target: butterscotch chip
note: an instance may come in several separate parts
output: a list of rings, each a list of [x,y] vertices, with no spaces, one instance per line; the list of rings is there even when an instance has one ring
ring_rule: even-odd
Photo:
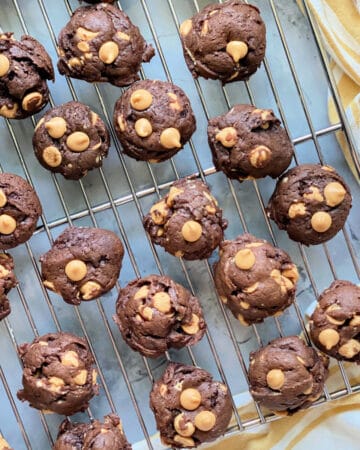
[[[66,142],[67,145],[70,150],[77,152],[81,152],[85,150],[89,147],[90,142],[90,138],[89,137],[86,133],[78,131],[76,131],[68,136]]]
[[[136,83],[123,93],[116,103],[114,113],[114,126],[123,149],[127,155],[136,159],[152,162],[159,162],[169,159],[179,151],[190,138],[196,127],[196,123],[190,102],[185,93],[177,86],[168,82],[149,80],[144,80]],[[119,123],[119,117],[123,118]],[[126,119],[126,124],[122,122]]]
[[[44,125],[48,133],[52,138],[57,139],[61,138],[65,133],[67,128],[67,125],[65,119],[61,117],[57,117],[55,116],[45,123]]]
[[[184,239],[189,242],[195,242],[200,239],[200,238],[202,234],[202,229],[201,225],[197,222],[192,220],[185,222],[182,228],[181,232]]]
[[[40,257],[42,278],[47,281],[43,284],[62,296],[67,303],[78,305],[83,300],[87,301],[99,297],[114,287],[119,276],[124,251],[120,239],[111,231],[97,228],[69,227],[56,240],[50,250]]]
[[[250,354],[249,377],[250,391],[255,401],[259,402],[263,406],[277,412],[292,414],[301,409],[307,408],[321,395],[327,375],[328,359],[319,355],[312,347],[306,345],[303,340],[296,336],[275,339],[266,346]]]
[[[342,184],[338,182],[331,182],[325,186],[324,191],[324,195],[326,200],[326,204],[329,206],[334,207],[340,204],[341,204],[344,199],[346,194],[346,190]]]
[[[134,280],[120,291],[116,305],[116,314],[113,318],[119,327],[124,340],[135,350],[148,357],[156,357],[161,355],[171,347],[181,348],[187,345],[193,345],[201,339],[206,331],[206,327],[199,300],[183,287],[166,276],[151,275],[145,278]]]
[[[286,230],[290,238],[306,245],[316,245],[327,241],[337,234],[344,225],[351,207],[351,197],[349,189],[342,178],[333,170],[327,170],[323,166],[315,164],[304,164],[291,169],[280,178],[267,206],[267,215],[274,220],[280,229]],[[335,186],[335,190],[344,188],[345,192],[341,194],[342,200],[334,206],[330,206],[326,197],[330,191],[326,191],[327,185]],[[298,204],[303,206],[301,210],[296,210]],[[293,220],[289,220],[290,215],[294,215]],[[287,182],[283,183],[286,178]]]
[[[152,206],[150,210],[150,214],[152,219],[155,224],[159,225],[163,225],[166,221],[167,216],[169,212],[169,208],[167,206],[165,201],[161,200],[161,201]]]
[[[360,287],[348,281],[336,280],[319,296],[317,306],[310,319],[310,330],[311,338],[315,345],[324,353],[337,359],[359,363],[360,361],[360,341],[359,337],[360,315]]]
[[[262,145],[256,147],[252,150],[251,151],[249,156],[251,165],[256,168],[261,168],[268,164],[270,160],[272,151],[267,147]]]
[[[292,262],[288,254],[265,241],[259,242],[259,239],[249,234],[244,234],[231,241],[223,241],[220,246],[220,259],[214,266],[214,274],[215,286],[220,298],[224,302],[241,324],[245,326],[261,322],[267,317],[282,313],[294,301],[298,274],[296,267]]]
[[[58,148],[54,146],[47,146],[43,151],[42,156],[43,160],[48,166],[53,168],[57,167],[61,164],[62,160],[62,155]]]
[[[5,194],[3,189],[0,189],[0,207],[2,207],[6,205],[7,201],[7,199],[6,194]]]
[[[58,39],[59,52],[58,69],[61,74],[91,82],[109,82],[117,86],[127,86],[139,79],[138,73],[142,62],[148,62],[154,55],[154,50],[152,46],[146,43],[139,30],[131,21],[126,13],[114,6],[102,2],[96,5],[77,8],[67,23],[60,32]],[[73,63],[77,58],[81,64]]]
[[[45,410],[65,415],[71,415],[84,410],[88,407],[89,401],[98,391],[98,386],[93,384],[91,378],[87,376],[91,372],[94,361],[93,357],[85,340],[69,333],[51,333],[37,338],[31,343],[25,343],[18,348],[24,367],[22,382],[24,388],[16,393],[20,400],[29,402],[31,406],[40,410]]]
[[[236,1],[237,2],[213,3],[205,7],[183,23],[180,28],[180,36],[182,43],[185,60],[194,78],[201,76],[205,78],[218,79],[224,83],[239,80],[245,80],[257,70],[264,58],[266,42],[265,35],[265,26],[262,20],[257,7]]]
[[[160,432],[160,437],[163,443],[172,448],[194,447],[212,441],[220,436],[225,432],[231,417],[232,412],[230,395],[226,387],[222,384],[213,380],[210,374],[201,369],[174,363],[170,363],[161,379],[155,382],[150,397],[150,405],[155,415],[157,427]]]
[[[49,93],[47,84],[47,80],[54,80],[54,72],[51,60],[45,49],[39,42],[29,35],[23,35],[19,41],[14,38],[12,33],[0,34],[0,78],[1,82],[0,105],[0,115],[9,119],[22,119],[30,116],[40,111],[47,103],[49,99]]]
[[[238,140],[237,135],[236,129],[233,127],[228,127],[224,128],[216,134],[215,139],[220,142],[225,147],[230,148],[234,146]]]
[[[0,214],[0,233],[6,235],[12,234],[15,230],[17,226],[16,220],[12,217],[6,214],[2,214],[1,216]]]

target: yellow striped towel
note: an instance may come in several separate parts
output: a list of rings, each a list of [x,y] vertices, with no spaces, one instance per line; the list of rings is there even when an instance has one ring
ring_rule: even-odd
[[[305,0],[317,22],[326,48],[333,61],[331,66],[343,106],[352,129],[355,140],[356,149],[360,154],[360,0]],[[342,132],[338,132],[337,137],[347,160],[355,176],[359,179],[353,166],[348,147],[344,136]],[[338,123],[339,119],[333,99],[329,95],[329,116],[331,124]],[[302,0],[297,0],[300,5]]]

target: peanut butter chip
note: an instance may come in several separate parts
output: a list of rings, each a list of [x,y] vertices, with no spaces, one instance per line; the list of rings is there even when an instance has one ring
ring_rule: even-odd
[[[258,289],[259,283],[260,282],[255,282],[254,284],[246,288],[243,288],[243,292],[245,293],[249,293],[249,294],[254,292]],[[245,309],[248,309],[250,305],[248,304],[247,303],[248,307],[246,308],[243,307],[245,306],[241,306]],[[244,301],[243,303],[245,303]]]
[[[86,276],[87,272],[87,268],[86,264],[82,261],[77,259],[74,259],[66,264],[65,268],[65,272],[68,278],[72,281],[79,281],[83,279]]]
[[[160,387],[160,395],[163,397],[167,394],[168,390],[167,385],[163,384]]]
[[[346,191],[342,184],[338,182],[332,182],[328,184],[327,184],[324,189],[324,195],[326,200],[326,204],[331,207],[334,207],[342,203],[345,197],[346,193]]]
[[[201,403],[201,396],[200,392],[196,389],[192,388],[188,388],[184,390],[183,390],[180,395],[180,404],[183,408],[187,410],[192,411],[198,408]]]
[[[7,74],[8,71],[10,67],[10,62],[8,58],[5,55],[1,54],[0,55],[0,77],[2,77]]]
[[[174,93],[168,92],[167,94],[170,99],[169,105],[171,109],[178,111],[179,111],[182,109],[180,103],[178,102],[178,98],[176,94]]]
[[[44,161],[48,166],[53,167],[57,167],[61,164],[62,160],[62,155],[58,148],[54,146],[49,146],[44,149],[42,155]]]
[[[108,41],[101,46],[99,50],[99,56],[100,60],[106,64],[111,64],[115,61],[119,54],[119,49],[118,45],[114,42],[112,41]]]
[[[153,312],[151,308],[147,306],[144,306],[140,311],[141,316],[145,319],[150,321],[151,319],[152,321],[153,313]]]
[[[164,148],[168,149],[181,148],[182,145],[180,139],[181,139],[181,135],[178,129],[171,127],[163,130],[160,136],[160,143]]]
[[[0,450],[5,450],[10,449],[10,446],[0,434]]]
[[[165,223],[167,214],[169,209],[164,200],[163,200],[151,206],[150,213],[151,217],[154,223],[158,225],[161,225]]]
[[[22,108],[26,111],[30,111],[30,112],[34,111],[41,106],[41,105],[43,101],[43,97],[41,93],[37,92],[33,92],[28,94],[23,98],[22,103]]]
[[[141,137],[147,137],[151,135],[152,133],[152,126],[149,120],[145,118],[140,118],[135,122],[135,126],[134,127],[137,135]]]
[[[174,441],[182,446],[187,448],[194,447],[195,445],[195,443],[193,439],[191,438],[184,437],[177,434],[177,435],[174,436]]]
[[[336,330],[332,329],[328,329],[322,330],[319,334],[318,338],[320,343],[328,350],[329,350],[338,344],[339,340],[340,340],[340,336]]]
[[[172,206],[174,202],[175,197],[183,193],[183,190],[179,189],[175,187],[171,187],[170,191],[169,192],[167,197],[166,202],[168,206]]]
[[[18,105],[17,103],[13,103],[15,104],[10,108],[5,105],[1,106],[0,111],[0,115],[7,118],[14,118],[16,115],[18,109]]]
[[[285,376],[282,370],[278,369],[272,369],[267,373],[266,378],[267,383],[270,388],[274,390],[279,390],[284,384],[285,380]]]
[[[233,147],[236,143],[238,139],[237,138],[237,133],[235,128],[231,127],[225,127],[216,134],[215,138],[216,140],[221,142],[221,143],[224,147],[229,148]]]
[[[90,48],[89,44],[87,44],[89,43],[85,41],[81,41],[77,44],[77,48],[84,53],[89,52]]]
[[[119,31],[117,32],[116,33],[116,37],[120,39],[128,41],[130,40],[130,36],[127,34],[123,32]]]
[[[306,214],[306,208],[304,203],[300,202],[301,203],[294,203],[290,205],[288,212],[289,217],[292,219],[298,216],[302,216]]]
[[[143,89],[138,89],[131,94],[130,101],[131,106],[136,110],[140,110],[141,111],[146,109],[150,107],[152,103],[153,99],[153,98],[152,94],[148,91]]]
[[[192,318],[190,324],[185,324],[181,325],[181,327],[186,334],[192,335],[196,334],[199,330],[199,320],[200,320],[198,316],[194,314],[192,314]]]
[[[331,227],[332,223],[332,219],[329,213],[321,211],[314,213],[312,217],[311,218],[311,225],[314,230],[320,233],[323,233],[327,231]]]
[[[233,59],[235,63],[238,63],[240,59],[244,58],[248,53],[248,47],[246,43],[242,41],[231,41],[227,44],[226,49],[226,51]]]
[[[0,207],[1,207],[5,206],[7,202],[7,198],[5,193],[4,193],[3,189],[0,189]]]
[[[45,127],[48,133],[52,138],[57,139],[61,138],[65,133],[67,128],[67,125],[65,120],[61,117],[54,117],[49,120],[49,121],[45,123]]]
[[[299,275],[297,267],[294,264],[291,268],[285,269],[282,271],[282,275],[287,278],[291,280],[294,285],[298,280],[299,278]]]
[[[88,41],[94,39],[100,33],[98,32],[94,32],[85,28],[81,27],[79,27],[76,32],[76,37],[80,40]]]
[[[305,198],[319,202],[323,202],[324,199],[319,189],[320,188],[318,188],[314,186],[310,186],[309,189],[310,192],[304,194],[303,197]]]
[[[192,27],[192,21],[191,19],[187,19],[180,25],[180,29],[179,29],[181,36],[185,36],[191,31]]]
[[[242,249],[237,252],[235,256],[235,265],[240,269],[244,270],[248,270],[252,268],[255,263],[256,259],[256,258],[253,252],[249,249]]]
[[[71,350],[68,351],[67,351],[62,355],[61,356],[61,364],[65,366],[75,367],[79,367],[79,359],[78,355],[75,351]]]
[[[74,132],[67,137],[66,143],[69,149],[76,152],[81,152],[85,150],[89,147],[90,142],[90,138],[89,137],[86,133],[82,132]]]
[[[88,373],[87,370],[83,369],[84,370],[80,370],[77,375],[73,378],[74,383],[78,385],[82,386],[86,384],[87,378]]]
[[[85,300],[90,300],[94,298],[98,295],[101,290],[101,285],[98,283],[94,281],[88,281],[83,285],[81,286],[80,291],[82,295],[82,299]]]
[[[124,132],[126,128],[126,122],[123,115],[121,114],[120,114],[117,119],[118,125],[121,131]]]
[[[202,431],[209,431],[215,426],[216,422],[216,417],[214,413],[210,411],[202,411],[196,415],[194,421],[196,428],[197,428]]]
[[[185,418],[183,412],[182,414],[177,415],[174,420],[174,427],[177,433],[182,436],[185,437],[189,437],[193,435],[195,431],[195,427],[191,421],[187,421],[186,423]]]
[[[146,285],[144,285],[135,293],[134,298],[135,300],[142,299],[147,297],[149,291],[149,287]]]
[[[155,308],[159,311],[163,313],[168,313],[170,312],[172,307],[171,304],[171,300],[169,294],[165,292],[157,292],[153,297],[153,304]]]
[[[200,239],[200,238],[202,234],[202,226],[197,222],[192,220],[188,220],[190,221],[185,222],[182,227],[181,233],[184,239],[188,242],[195,242]]]
[[[2,214],[1,216],[0,214],[0,233],[3,234],[8,235],[14,232],[17,226],[16,220],[12,217],[6,214]]]
[[[354,315],[349,324],[350,326],[355,327],[360,326],[360,315]]]
[[[256,168],[261,168],[265,166],[269,163],[271,156],[271,150],[267,147],[263,145],[262,145],[255,147],[250,153],[249,158],[251,165]]]
[[[50,391],[54,391],[56,392],[61,390],[61,386],[62,388],[65,384],[64,380],[58,377],[52,376],[54,377],[50,377],[48,381],[49,381],[50,385]]]
[[[350,339],[349,341],[341,346],[338,351],[340,355],[344,356],[346,358],[352,358],[360,352],[360,343],[358,340],[354,339]]]

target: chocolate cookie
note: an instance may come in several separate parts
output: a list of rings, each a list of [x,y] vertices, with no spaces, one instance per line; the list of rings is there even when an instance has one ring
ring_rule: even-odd
[[[128,442],[122,428],[121,422],[118,416],[114,414],[110,414],[104,417],[104,423],[96,420],[89,424],[81,423],[72,423],[65,419],[60,426],[58,436],[53,448],[53,450],[131,450],[132,448]]]
[[[61,74],[91,82],[109,82],[117,86],[126,86],[139,79],[138,73],[142,62],[148,62],[154,55],[154,48],[145,42],[138,28],[132,23],[127,15],[118,8],[109,4],[101,3],[97,5],[81,7],[75,10],[70,20],[60,32],[58,40],[58,50],[59,54],[58,69]]]
[[[89,401],[93,396],[98,394],[98,386],[96,382],[97,373],[93,366],[94,360],[87,343],[84,339],[68,333],[50,333],[35,339],[31,344],[25,343],[18,348],[24,367],[22,382],[24,388],[18,391],[17,395],[20,401],[28,401],[31,406],[37,409],[50,411],[60,414],[71,415],[84,410],[88,407]]]
[[[171,347],[181,348],[187,345],[194,345],[202,338],[206,330],[206,326],[199,301],[186,289],[168,277],[157,275],[150,276],[132,281],[120,291],[116,306],[116,315],[114,319],[118,325],[124,339],[132,349],[148,357],[156,357],[161,355]]]
[[[339,360],[351,361],[360,364],[360,287],[348,281],[341,281],[337,280],[332,283],[330,287],[321,294],[318,300],[318,304],[311,317],[310,324],[310,328],[311,338],[315,345],[323,352]]]
[[[10,446],[5,440],[0,433],[0,450],[13,450]]]
[[[117,135],[122,145],[124,153],[138,160],[153,162],[160,162],[168,159],[178,152],[190,138],[196,128],[196,121],[188,97],[179,87],[171,83],[157,80],[143,80],[134,84],[120,97],[115,106],[114,113],[114,124]]]
[[[91,111],[89,107],[79,102],[71,101],[47,111],[43,118],[38,123],[33,138],[33,145],[35,154],[42,166],[51,171],[61,173],[65,178],[77,180],[87,174],[88,170],[101,166],[103,158],[107,156],[110,143],[109,133],[104,123],[97,114]]]
[[[264,58],[266,45],[265,26],[260,16],[258,8],[238,0],[233,0],[220,4],[216,3],[208,5],[190,19],[184,21],[180,27],[180,34],[185,60],[194,78],[201,76],[205,78],[218,79],[225,83],[240,80],[247,80],[259,67]]]
[[[218,206],[216,199],[212,196],[206,184],[199,180],[189,179],[181,179],[174,182],[168,194],[152,206],[151,210],[145,217],[143,223],[153,242],[162,246],[168,252],[174,255],[188,260],[192,260],[208,258],[223,239],[223,232],[227,225],[227,221],[222,218],[222,211]]]
[[[7,295],[11,288],[15,287],[17,284],[17,280],[14,273],[14,265],[13,258],[8,254],[0,253],[0,321],[10,314],[11,311],[9,299],[8,300]]]
[[[47,103],[49,99],[49,93],[47,84],[47,80],[54,80],[54,72],[52,62],[44,47],[33,37],[26,35],[22,36],[20,41],[15,40],[12,33],[8,33],[0,34],[0,116],[12,119],[23,119],[36,113],[42,109]]]
[[[87,3],[95,4],[96,3],[113,3],[116,1],[114,0],[80,0],[80,2],[83,1]]]
[[[308,346],[297,335],[273,340],[266,346],[250,354],[249,378],[250,386],[250,391],[255,400],[272,411],[292,414],[301,409],[307,408],[320,397],[322,392],[327,375],[328,359],[319,356],[313,348]]]
[[[269,176],[276,178],[289,166],[293,155],[293,149],[292,144],[284,128],[281,127],[280,122],[275,116],[272,110],[266,109],[259,109],[250,105],[235,105],[230,111],[223,115],[214,118],[209,121],[208,132],[208,141],[212,152],[214,164],[217,170],[222,171],[230,178],[237,179],[241,181],[247,178],[258,178]]]
[[[233,240],[223,241],[220,245],[220,259],[214,266],[214,279],[216,288],[221,299],[229,308],[235,317],[244,325],[262,322],[267,317],[280,314],[294,302],[298,272],[287,253],[264,240],[259,239],[249,234],[244,234]]]
[[[267,215],[275,221],[279,228],[286,230],[290,238],[306,245],[316,245],[327,241],[336,235],[339,230],[343,227],[351,207],[351,195],[348,186],[332,167],[313,164],[304,164],[289,170],[279,180],[267,208]]]
[[[111,231],[97,228],[75,227],[69,227],[55,240],[51,249],[40,258],[43,283],[45,287],[61,295],[68,304],[78,305],[83,300],[92,300],[104,294],[114,287],[119,276],[124,252],[123,246],[116,234]]]
[[[40,202],[36,193],[29,183],[19,176],[11,173],[0,173],[0,250],[4,250],[15,247],[20,244],[25,242],[31,237],[35,230],[39,216],[42,214],[42,208]]]
[[[232,413],[231,399],[227,388],[224,384],[214,381],[212,376],[203,369],[176,363],[170,363],[163,375],[154,385],[150,395],[150,406],[154,413],[161,439],[164,444],[173,448],[186,448],[197,447],[203,443],[212,441],[224,434],[230,421]]]

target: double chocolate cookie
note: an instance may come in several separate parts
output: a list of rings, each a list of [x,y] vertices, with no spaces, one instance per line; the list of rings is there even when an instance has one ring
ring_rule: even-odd
[[[65,178],[77,180],[87,174],[88,170],[101,166],[103,158],[107,156],[110,143],[109,133],[104,123],[97,114],[91,111],[89,107],[79,102],[71,101],[47,111],[43,118],[38,122],[33,138],[33,145],[35,154],[42,166],[51,171],[61,173]]]
[[[238,0],[231,0],[221,4],[215,3],[207,6],[191,18],[182,23],[180,27],[180,34],[185,60],[194,78],[201,76],[205,78],[218,79],[225,83],[240,80],[246,80],[258,69],[264,59],[266,46],[265,25],[259,13],[258,8]]]
[[[24,367],[22,380],[24,389],[18,391],[17,396],[22,401],[28,401],[31,406],[37,409],[54,412],[60,414],[71,415],[84,410],[88,407],[89,401],[93,396],[98,394],[98,386],[96,381],[97,373],[93,366],[94,360],[87,343],[84,339],[71,334],[63,333],[50,333],[35,339],[31,344],[25,343],[18,348]]]
[[[274,339],[266,346],[250,354],[249,379],[251,393],[255,400],[272,411],[292,414],[301,409],[307,408],[320,397],[322,392],[327,375],[328,359],[319,356],[315,350],[305,344],[303,340],[296,336]]]
[[[224,434],[230,421],[232,413],[231,399],[227,388],[224,384],[214,381],[212,376],[203,369],[176,363],[170,363],[163,375],[154,385],[150,395],[150,406],[154,413],[161,439],[164,444],[173,448],[189,448],[196,447],[206,442],[212,441]]]
[[[150,276],[133,281],[120,291],[116,306],[116,315],[114,319],[118,325],[124,339],[130,347],[148,357],[155,357],[159,356],[172,347],[181,348],[187,345],[194,345],[202,338],[206,330],[206,326],[199,301],[186,289],[166,276],[150,275]]]
[[[208,141],[212,152],[214,164],[217,170],[222,171],[229,177],[241,181],[247,178],[258,178],[269,176],[276,178],[289,167],[293,154],[292,144],[284,128],[281,127],[279,119],[278,120],[271,109],[259,109],[250,105],[235,105],[230,111],[223,115],[214,118],[209,121],[208,132]]]
[[[75,305],[80,304],[82,300],[92,300],[99,297],[113,288],[119,276],[124,252],[122,244],[116,234],[108,230],[96,228],[76,227],[69,227],[55,240],[51,249],[40,258],[43,283],[45,287],[61,295],[66,302]]]
[[[310,328],[311,338],[315,345],[323,352],[339,360],[351,361],[360,364],[360,287],[348,281],[343,281],[337,280],[332,283],[330,287],[321,294],[318,300],[318,304],[311,317],[310,322]]]
[[[23,119],[36,113],[42,109],[47,103],[49,99],[49,93],[47,84],[47,80],[54,80],[54,72],[52,63],[50,58],[44,47],[35,39],[27,35],[22,36],[20,41],[15,40],[12,33],[0,34],[0,116],[12,119]]]
[[[279,180],[267,208],[267,215],[274,220],[280,229],[286,230],[290,238],[306,245],[314,245],[323,243],[335,236],[344,225],[351,207],[351,196],[349,188],[341,177],[332,167],[315,164],[304,164],[289,170]]]
[[[117,86],[126,86],[139,79],[138,72],[142,62],[148,62],[154,55],[154,50],[152,46],[147,44],[140,33],[139,29],[132,23],[127,15],[118,8],[109,4],[101,3],[97,5],[81,7],[75,10],[70,20],[60,32],[58,40],[58,50],[59,56],[58,69],[61,74],[91,82],[109,82]]]
[[[177,153],[191,137],[196,127],[196,121],[188,98],[181,88],[171,83],[157,80],[143,80],[134,84],[120,97],[115,106],[114,113],[114,124],[117,135],[122,145],[124,153],[138,160],[153,162],[160,162],[168,159]]]
[[[224,241],[220,245],[220,259],[214,266],[214,278],[216,288],[221,300],[231,311],[241,324],[246,325],[261,322],[267,317],[280,314],[294,301],[298,272],[287,253],[264,240],[259,239],[249,234],[245,234],[233,240]]]
[[[15,247],[20,244],[26,242],[32,235],[35,230],[38,219],[42,212],[42,208],[40,202],[36,193],[29,183],[19,176],[11,173],[0,173],[0,250],[4,250]]]
[[[223,239],[223,234],[228,222],[222,218],[222,211],[218,206],[216,199],[212,196],[206,184],[199,180],[189,179],[181,179],[173,183],[168,194],[158,202],[153,205],[150,211],[144,218],[144,226],[153,242],[162,246],[168,252],[174,255],[188,260],[192,260],[208,258]]]
[[[0,253],[0,321],[10,314],[11,310],[9,299],[8,300],[7,295],[11,288],[15,287],[17,284],[17,280],[14,273],[14,265],[13,258],[8,254]]]
[[[83,423],[72,423],[65,419],[60,426],[58,436],[53,448],[53,450],[131,450],[132,448],[128,442],[124,433],[121,422],[118,416],[114,414],[110,414],[104,417],[104,423],[96,420],[89,424]]]
[[[1,434],[0,435],[0,450],[13,450],[10,446],[5,440]]]

